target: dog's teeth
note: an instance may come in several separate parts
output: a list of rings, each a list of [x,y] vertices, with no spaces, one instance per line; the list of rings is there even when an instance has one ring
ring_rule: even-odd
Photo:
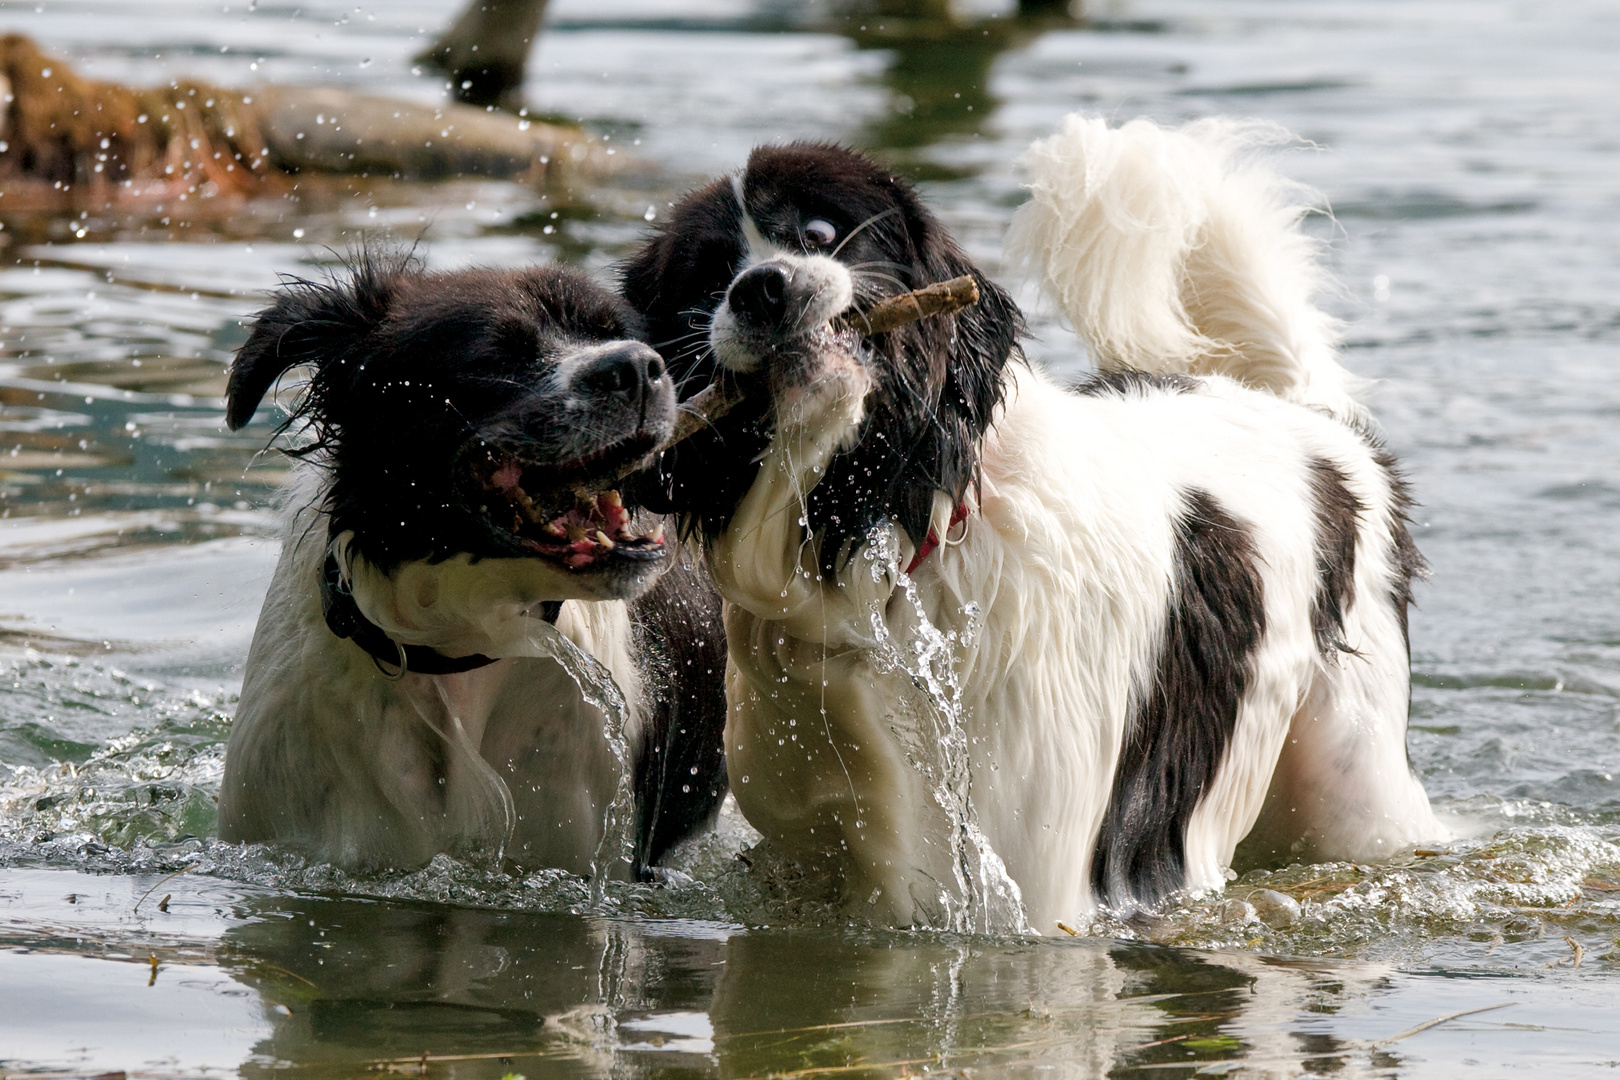
[[[622,509],[623,504],[620,492],[615,489],[607,491],[602,497],[602,501],[606,502],[609,506]]]
[[[607,549],[611,549],[615,547],[614,541],[607,536],[603,531],[597,530],[594,535],[596,542],[603,547]]]
[[[661,522],[648,538],[652,543],[657,544],[663,543],[664,537],[664,526]]]
[[[546,523],[543,528],[546,533],[551,536],[561,538],[567,535],[566,527],[554,520]]]

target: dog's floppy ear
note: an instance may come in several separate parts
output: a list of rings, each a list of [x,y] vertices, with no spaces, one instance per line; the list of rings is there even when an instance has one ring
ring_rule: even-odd
[[[982,437],[1003,394],[1005,368],[1025,330],[1024,318],[1012,298],[1002,288],[991,282],[936,222],[933,237],[920,247],[926,280],[933,283],[971,274],[977,283],[980,300],[954,316],[955,338],[950,368],[946,371],[941,404],[946,409],[961,411],[972,440]]]
[[[374,258],[364,252],[351,265],[348,280],[322,283],[305,280],[288,281],[275,302],[258,314],[248,341],[239,350],[231,366],[228,383],[226,421],[229,428],[236,431],[250,420],[265,394],[281,375],[297,365],[312,364],[319,369],[345,360],[386,315],[400,275],[408,270],[409,259]]]

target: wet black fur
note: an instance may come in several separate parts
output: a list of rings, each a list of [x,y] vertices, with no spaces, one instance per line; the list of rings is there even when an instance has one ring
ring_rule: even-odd
[[[1177,523],[1171,604],[1150,691],[1133,710],[1092,864],[1092,887],[1097,896],[1115,908],[1156,905],[1185,886],[1185,832],[1188,821],[1219,768],[1236,727],[1238,708],[1251,682],[1253,659],[1265,631],[1262,578],[1253,541],[1246,527],[1203,490],[1188,491]]]
[[[638,823],[635,859],[638,876],[646,867],[657,865],[671,847],[712,823],[729,788],[722,739],[726,713],[724,686],[726,647],[720,599],[703,564],[684,549],[676,553],[677,564],[647,593],[631,603],[631,617],[637,633],[637,655],[650,708],[643,751],[636,768]]]
[[[1391,601],[1399,620],[1404,641],[1409,645],[1409,609],[1413,602],[1412,582],[1428,575],[1428,565],[1411,535],[1412,512],[1416,504],[1395,455],[1369,434],[1375,462],[1384,472],[1390,486],[1391,530],[1390,540],[1394,573],[1391,589]]]
[[[1316,521],[1316,547],[1317,591],[1312,603],[1311,622],[1318,650],[1323,657],[1331,658],[1340,653],[1355,653],[1344,639],[1344,620],[1355,599],[1354,580],[1359,519],[1366,508],[1350,489],[1344,473],[1332,462],[1322,458],[1312,458],[1307,465]]]
[[[859,153],[823,143],[797,143],[753,151],[743,181],[750,215],[768,239],[793,251],[806,221],[819,218],[834,224],[845,245],[836,257],[855,271],[859,309],[885,296],[971,273],[979,283],[980,302],[955,316],[927,319],[866,340],[876,377],[860,442],[834,458],[825,477],[808,495],[810,529],[822,536],[821,563],[829,572],[863,544],[871,526],[887,518],[915,538],[926,535],[936,490],[960,501],[977,475],[978,445],[1003,394],[1005,369],[1023,332],[1023,319],[1007,294],[981,274],[905,181]],[[741,219],[729,177],[687,194],[653,238],[623,268],[623,293],[646,319],[649,340],[667,359],[683,400],[705,388],[719,369],[706,340],[711,319],[745,260]],[[734,412],[666,454],[638,496],[649,505],[681,514],[684,528],[712,537],[723,530],[752,481],[771,432],[770,395],[763,379],[744,380],[750,395]]]
[[[1071,392],[1084,396],[1095,397],[1106,395],[1124,396],[1129,393],[1144,394],[1151,391],[1180,394],[1200,392],[1202,384],[1195,376],[1178,373],[1157,373],[1126,369],[1092,374],[1071,386]]]
[[[234,430],[249,421],[268,388],[290,367],[309,365],[309,392],[281,430],[308,422],[311,439],[288,450],[296,456],[313,456],[333,474],[328,504],[332,535],[353,529],[358,553],[386,572],[405,561],[440,560],[464,552],[487,557],[525,557],[530,553],[487,528],[465,500],[462,452],[471,441],[500,428],[505,439],[518,438],[526,460],[546,462],[572,433],[545,391],[546,366],[563,346],[640,338],[640,320],[625,304],[577,271],[554,265],[515,270],[469,270],[429,275],[407,255],[361,252],[342,277],[328,282],[292,281],[260,315],[230,370],[227,421]],[[591,424],[633,426],[635,420],[596,415]],[[512,416],[536,421],[513,426]]]

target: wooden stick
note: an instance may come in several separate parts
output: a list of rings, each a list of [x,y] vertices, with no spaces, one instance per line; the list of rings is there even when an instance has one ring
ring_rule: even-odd
[[[708,427],[739,404],[745,396],[744,390],[735,381],[721,374],[697,395],[678,405],[678,414],[671,434],[655,452],[667,449]]]
[[[972,276],[966,275],[882,300],[863,313],[856,313],[843,318],[843,325],[867,335],[887,332],[914,321],[940,314],[951,314],[977,303],[980,297],[976,281]]]
[[[1388,1038],[1370,1043],[1371,1048],[1382,1049],[1446,1022],[1463,1017],[1512,1006],[1515,1002],[1509,1002],[1494,1005],[1469,1009],[1448,1014],[1424,1022]]]

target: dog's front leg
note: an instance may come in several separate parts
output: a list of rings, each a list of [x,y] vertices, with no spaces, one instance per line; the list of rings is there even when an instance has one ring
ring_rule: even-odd
[[[873,616],[885,617],[898,581],[899,544],[870,560],[857,553],[831,578],[821,570],[819,540],[807,527],[806,494],[822,481],[835,453],[858,433],[868,384],[866,373],[851,359],[820,379],[776,393],[778,427],[754,481],[724,532],[709,547],[710,569],[725,600],[729,663],[726,743],[728,773],[743,814],[806,873],[828,885],[860,917],[892,925],[922,925],[936,921],[951,872],[948,843],[929,843],[945,835],[938,808],[893,727],[906,724],[914,688],[909,678],[874,667],[868,650],[877,644]]]
[[[897,576],[892,554],[884,565],[857,557],[830,580],[820,571],[819,539],[808,532],[806,495],[822,480],[833,455],[859,432],[870,376],[853,358],[813,384],[777,395],[778,429],[760,463],[759,473],[723,533],[710,543],[710,571],[727,602],[780,626],[787,635],[832,647],[872,645],[871,613],[888,600]]]

